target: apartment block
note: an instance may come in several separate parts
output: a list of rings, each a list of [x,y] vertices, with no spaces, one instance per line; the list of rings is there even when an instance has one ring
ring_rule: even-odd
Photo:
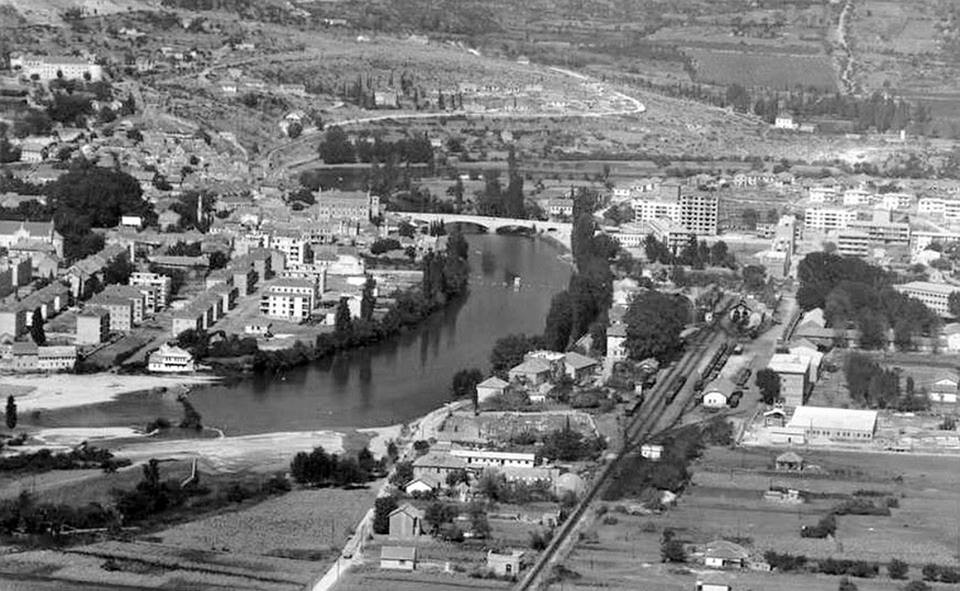
[[[681,195],[679,199],[680,211],[679,221],[685,228],[698,235],[715,236],[718,230],[719,200],[717,194],[703,193],[690,193]]]
[[[849,223],[857,219],[857,215],[855,211],[839,208],[833,208],[818,207],[814,208],[806,208],[804,215],[804,226],[805,230],[824,232],[828,232],[846,229]]]
[[[960,287],[944,284],[919,281],[902,284],[893,286],[896,290],[919,300],[932,310],[941,316],[946,317],[950,316],[949,309],[949,297],[952,293],[960,291]]]
[[[158,291],[155,304],[155,310],[165,309],[168,303],[171,291],[171,277],[157,273],[147,272],[135,272],[131,274],[128,284],[132,286],[143,287],[157,287]]]

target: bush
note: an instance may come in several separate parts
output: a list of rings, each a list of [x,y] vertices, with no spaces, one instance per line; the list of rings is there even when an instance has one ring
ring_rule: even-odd
[[[529,533],[530,538],[529,542],[529,546],[532,550],[541,551],[545,549],[548,545],[551,537],[551,532],[534,531]]]
[[[903,591],[931,591],[932,589],[930,585],[922,581],[912,581],[903,588]]]
[[[398,250],[402,248],[400,242],[395,239],[389,238],[382,238],[377,240],[371,245],[370,250],[371,254],[378,255],[394,250]]]
[[[808,538],[822,539],[834,534],[836,530],[836,520],[834,514],[830,513],[821,519],[816,526],[802,526],[801,531],[801,537]]]
[[[807,563],[807,557],[802,555],[779,554],[773,551],[768,551],[764,554],[764,558],[771,568],[783,572],[787,572],[803,570]]]
[[[894,557],[887,566],[888,573],[891,579],[900,580],[906,579],[909,569],[909,565],[905,562],[895,558]]]
[[[145,430],[147,433],[151,433],[155,431],[169,429],[171,425],[170,421],[163,417],[159,417],[146,425]]]
[[[378,497],[375,502],[375,513],[373,523],[373,530],[375,534],[389,534],[389,515],[398,507],[398,503],[395,497],[392,496]]]

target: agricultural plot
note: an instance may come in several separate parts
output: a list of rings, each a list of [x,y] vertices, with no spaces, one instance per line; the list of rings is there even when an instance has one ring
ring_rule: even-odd
[[[825,91],[836,91],[836,76],[832,65],[828,57],[821,55],[801,55],[750,53],[736,51],[689,48],[684,50],[693,60],[696,81],[722,85],[739,84],[747,88],[761,86],[776,89],[791,89],[796,87],[815,88]]]
[[[817,467],[809,473],[787,474],[773,471],[773,460],[781,450],[711,448],[693,469],[693,480],[675,507],[659,515],[635,516],[623,514],[623,506],[608,505],[606,514],[597,517],[590,531],[584,535],[564,565],[571,572],[551,589],[635,588],[690,589],[696,580],[723,581],[738,589],[836,590],[839,578],[811,572],[787,572],[715,571],[693,561],[682,565],[661,563],[660,542],[663,532],[671,528],[684,543],[699,544],[722,538],[739,541],[760,561],[765,551],[805,555],[812,561],[826,558],[860,560],[884,565],[895,557],[910,564],[910,578],[919,578],[923,563],[955,564],[957,535],[960,518],[957,513],[960,458],[884,454],[799,451],[807,463]],[[889,515],[839,515],[835,534],[822,539],[800,537],[801,525],[811,525],[850,497],[880,503],[893,499]],[[771,486],[798,489],[806,493],[806,503],[792,504],[761,500],[764,492]],[[888,580],[884,567],[879,578],[855,580],[860,590],[900,590],[902,583]]]
[[[242,510],[218,515],[172,528],[158,534],[157,538],[165,544],[179,547],[274,556],[301,556],[313,559],[326,558],[336,555],[346,538],[354,529],[373,502],[375,490],[353,490],[327,489],[295,491]]]

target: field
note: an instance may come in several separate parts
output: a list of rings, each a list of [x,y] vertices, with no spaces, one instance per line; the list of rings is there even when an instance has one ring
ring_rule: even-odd
[[[178,547],[262,555],[267,556],[301,555],[327,558],[336,553],[367,511],[373,505],[374,489],[356,490],[327,489],[323,490],[300,490],[266,501],[244,510],[226,513],[180,525],[159,533],[155,537],[164,544]]]
[[[836,590],[838,577],[808,573],[786,574],[778,573],[713,571],[698,564],[670,565],[660,563],[660,535],[669,527],[685,543],[702,544],[718,538],[737,539],[757,558],[769,549],[782,553],[803,554],[813,560],[831,557],[886,563],[893,557],[909,562],[911,578],[918,578],[923,563],[957,564],[957,546],[960,458],[860,453],[827,453],[798,450],[807,462],[818,467],[809,474],[784,474],[771,470],[778,450],[713,448],[693,467],[694,479],[675,507],[660,515],[632,516],[617,512],[613,503],[605,519],[600,517],[564,564],[575,573],[563,582],[565,589],[614,588],[691,589],[695,580],[726,580],[737,588]],[[800,538],[800,525],[814,525],[827,511],[856,492],[869,491],[875,499],[896,498],[899,503],[888,516],[838,516],[836,537],[823,539]],[[763,501],[762,494],[771,486],[795,488],[808,493],[808,502],[798,505]],[[899,585],[883,576],[873,579],[855,579],[859,589],[898,590]]]
[[[791,55],[771,53],[758,53],[724,50],[691,48],[683,50],[693,59],[696,81],[722,85],[739,84],[747,88],[760,86],[776,89],[791,89],[797,86],[811,87],[826,91],[836,91],[836,77],[831,63],[828,57],[821,55]]]

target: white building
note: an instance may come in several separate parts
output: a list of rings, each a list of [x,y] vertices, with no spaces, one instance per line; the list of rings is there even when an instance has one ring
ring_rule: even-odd
[[[269,247],[284,253],[287,265],[303,265],[307,264],[309,249],[309,241],[305,239],[297,233],[293,232],[279,232],[270,236],[269,241]]]
[[[166,307],[171,291],[171,277],[157,273],[149,272],[133,272],[130,276],[128,284],[132,286],[143,287],[154,287],[158,288],[155,300],[155,305],[158,310]]]
[[[150,354],[148,364],[148,370],[152,372],[169,373],[191,372],[195,371],[195,364],[191,354],[185,350],[179,347],[167,344],[163,344],[160,348]]]
[[[936,313],[943,317],[950,316],[949,307],[949,298],[952,293],[960,291],[960,287],[944,284],[920,281],[917,281],[893,286],[896,290],[919,300]]]
[[[806,209],[804,215],[804,228],[808,230],[827,232],[845,229],[850,222],[856,220],[857,216],[855,211],[839,208],[815,207]]]
[[[454,457],[459,458],[465,462],[467,466],[472,468],[485,467],[534,467],[537,456],[533,453],[527,453],[492,451],[482,450],[459,449],[453,449],[448,453]]]
[[[10,57],[10,66],[12,70],[18,70],[24,75],[30,78],[36,77],[43,82],[59,78],[66,79],[84,79],[90,81],[100,81],[103,76],[103,71],[101,66],[88,59],[74,56],[51,56],[29,55],[18,55]]]
[[[834,187],[820,186],[810,187],[808,191],[808,198],[811,203],[818,204],[832,203],[836,199],[837,193],[836,189]]]
[[[301,322],[309,318],[315,306],[317,298],[317,283],[307,279],[299,279],[281,278],[266,288],[261,297],[260,312],[269,317]]]
[[[802,431],[807,440],[811,439],[824,438],[834,440],[859,441],[863,442],[872,440],[875,432],[877,421],[877,411],[871,410],[857,410],[822,407],[803,406],[797,408],[787,426],[788,429]]]
[[[673,220],[679,222],[681,212],[680,203],[675,201],[644,199],[634,199],[632,203],[635,216],[635,221],[640,222],[653,220],[657,218],[668,218]]]
[[[37,366],[40,371],[56,371],[73,369],[76,364],[77,358],[77,350],[76,346],[43,346],[37,348]]]

